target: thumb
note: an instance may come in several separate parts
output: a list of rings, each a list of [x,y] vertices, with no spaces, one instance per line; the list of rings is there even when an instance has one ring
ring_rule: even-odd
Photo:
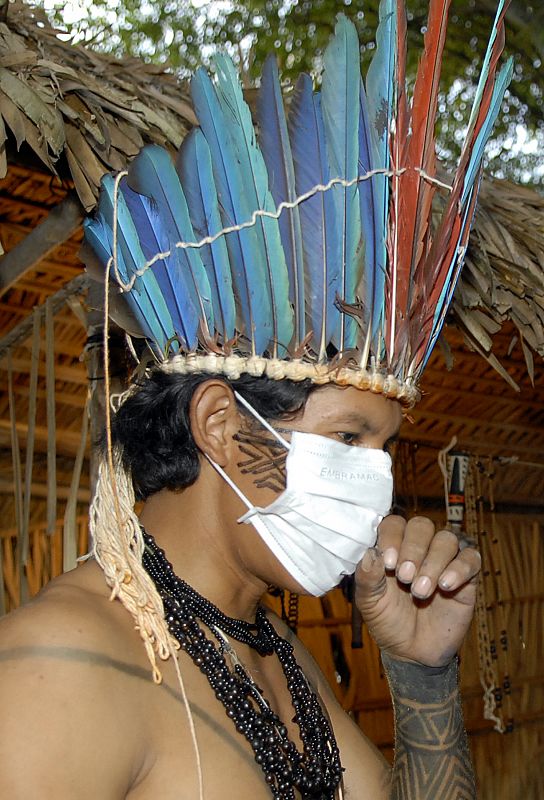
[[[376,603],[386,594],[387,586],[385,568],[382,553],[378,548],[374,547],[367,550],[362,560],[358,565],[355,575],[355,597],[356,603],[363,617],[375,608]]]

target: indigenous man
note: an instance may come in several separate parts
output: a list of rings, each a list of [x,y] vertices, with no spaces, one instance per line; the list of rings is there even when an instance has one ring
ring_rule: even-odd
[[[309,77],[302,77],[285,121],[276,67],[268,61],[261,85],[259,144],[231,62],[219,56],[216,85],[200,70],[192,81],[193,98],[200,125],[185,140],[175,170],[166,152],[154,146],[143,150],[125,175],[104,181],[98,216],[86,226],[87,242],[121,288],[134,319],[115,311],[131,334],[138,327],[157,363],[142,358],[139,374],[108,426],[103,462],[91,516],[94,559],[54,581],[30,604],[3,621],[0,634],[0,797],[80,800],[265,798],[313,800],[403,798],[422,800],[474,798],[475,792],[458,691],[456,655],[472,618],[480,557],[470,546],[460,551],[457,537],[419,516],[409,521],[388,514],[392,499],[390,444],[398,435],[404,409],[417,400],[417,382],[442,324],[467,242],[482,154],[482,130],[489,131],[508,70],[495,77],[496,58],[487,60],[459,168],[433,245],[430,238],[435,166],[428,145],[409,153],[403,146],[419,136],[425,116],[435,119],[438,81],[427,81],[408,121],[401,83],[392,102],[386,54],[392,48],[398,76],[403,74],[399,3],[383,2],[378,47],[363,91],[355,29],[342,16],[326,54],[321,94],[314,94]],[[395,707],[396,751],[393,771],[338,704],[314,662],[285,624],[260,604],[268,585],[320,596],[355,571],[356,602],[381,652]],[[420,70],[423,75],[440,60],[428,39]],[[502,10],[489,48],[501,42]],[[432,3],[431,14],[445,15],[446,3]],[[283,220],[273,211],[286,201]]]

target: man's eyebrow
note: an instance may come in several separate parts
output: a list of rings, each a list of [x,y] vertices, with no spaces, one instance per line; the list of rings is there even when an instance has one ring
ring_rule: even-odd
[[[355,424],[361,429],[365,429],[371,431],[375,428],[368,419],[368,418],[356,412],[343,412],[334,417],[330,420],[331,424]]]

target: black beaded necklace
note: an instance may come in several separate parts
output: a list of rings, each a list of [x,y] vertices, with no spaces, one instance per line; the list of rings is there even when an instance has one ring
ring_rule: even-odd
[[[295,800],[295,788],[303,800],[333,800],[342,776],[339,752],[332,729],[294,656],[292,645],[277,634],[262,608],[257,609],[255,624],[228,617],[175,574],[164,553],[149,534],[142,528],[145,545],[143,560],[144,567],[154,582],[163,602],[166,620],[170,631],[208,680],[212,689],[239,733],[243,734],[251,746],[275,800]],[[286,679],[303,745],[302,754],[288,737],[286,728],[270,707],[259,688],[239,660],[228,641],[227,636],[250,646],[263,656],[276,653]],[[217,644],[207,637],[198,620],[206,625],[217,639]],[[229,657],[234,668],[229,668],[225,656]]]

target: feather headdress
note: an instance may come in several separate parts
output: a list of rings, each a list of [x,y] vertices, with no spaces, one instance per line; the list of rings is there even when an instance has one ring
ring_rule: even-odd
[[[121,178],[105,177],[97,216],[86,223],[86,240],[125,294],[137,328],[166,370],[219,372],[236,379],[242,373],[347,384],[384,393],[410,405],[417,397],[417,383],[440,332],[460,273],[474,214],[485,147],[513,71],[511,59],[497,69],[504,42],[504,17],[509,0],[500,0],[459,161],[439,220],[433,219],[433,197],[446,189],[437,179],[435,131],[441,66],[450,0],[430,0],[429,18],[412,98],[406,97],[406,20],[403,0],[381,0],[375,54],[364,81],[361,75],[359,45],[354,25],[339,15],[335,33],[324,54],[321,90],[315,91],[309,75],[300,75],[286,115],[276,61],[270,57],[264,65],[255,126],[231,60],[218,55],[214,80],[201,67],[192,78],[192,98],[200,126],[187,135],[175,164],[160,146],[146,146]]]

